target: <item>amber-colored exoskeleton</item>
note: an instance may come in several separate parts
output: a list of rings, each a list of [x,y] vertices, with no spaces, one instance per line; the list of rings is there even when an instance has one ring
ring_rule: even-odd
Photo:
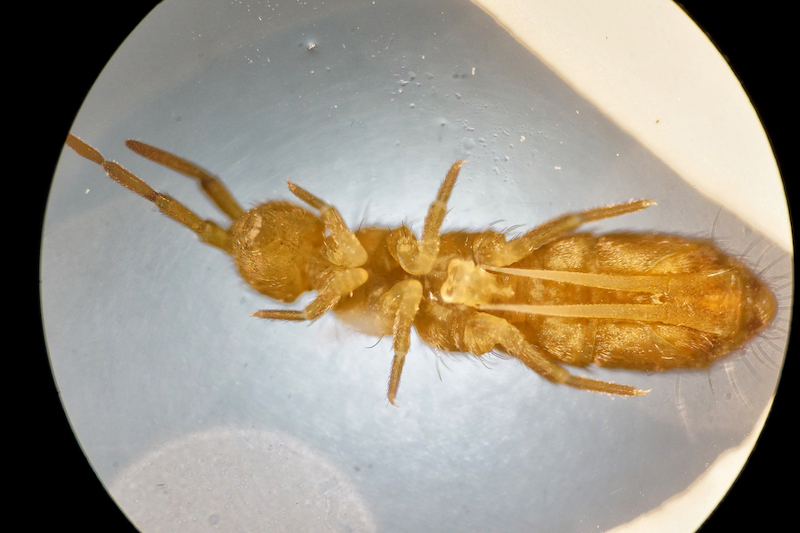
[[[289,190],[318,214],[288,201],[270,201],[245,212],[218,179],[185,159],[132,139],[125,144],[136,153],[197,180],[205,193],[232,221],[227,229],[201,218],[179,202],[150,188],[146,183],[71,134],[66,143],[78,153],[101,166],[111,178],[155,204],[165,214],[195,232],[200,239],[230,255],[244,280],[260,293],[282,302],[291,302],[306,291],[316,291],[316,297],[302,310],[260,310],[253,316],[275,320],[313,320],[331,310],[344,322],[369,335],[392,335],[394,354],[388,386],[388,400],[394,405],[413,325],[424,342],[437,349],[479,356],[500,349],[550,381],[582,389],[635,397],[646,392],[637,388],[572,375],[560,365],[586,366],[590,364],[649,372],[681,368],[704,368],[744,345],[770,323],[777,311],[774,295],[749,269],[707,242],[672,235],[616,233],[597,236],[576,231],[585,223],[641,210],[654,203],[646,199],[560,216],[510,240],[502,233],[490,230],[440,233],[449,198],[463,162],[453,164],[428,211],[420,240],[405,225],[395,229],[368,227],[352,232],[334,207],[289,181]]]

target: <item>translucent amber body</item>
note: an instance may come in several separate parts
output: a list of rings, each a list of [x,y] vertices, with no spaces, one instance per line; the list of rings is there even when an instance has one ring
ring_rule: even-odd
[[[290,181],[290,191],[320,214],[286,201],[270,201],[245,212],[218,179],[185,159],[137,141],[126,142],[133,151],[197,180],[206,194],[232,221],[227,229],[201,218],[179,202],[150,188],[146,183],[117,164],[104,159],[95,149],[69,134],[67,142],[76,152],[101,166],[111,178],[155,204],[167,216],[191,229],[205,242],[229,254],[243,279],[255,290],[278,301],[291,302],[306,291],[316,291],[316,298],[302,310],[281,309],[256,311],[253,316],[274,320],[312,320],[331,310],[343,321],[365,334],[393,337],[394,354],[387,397],[394,404],[413,326],[425,343],[437,349],[480,356],[495,350],[504,351],[550,381],[582,389],[629,396],[645,394],[641,389],[572,375],[560,365],[586,366],[590,364],[651,372],[679,368],[704,368],[744,345],[770,323],[776,312],[776,300],[768,288],[746,267],[707,242],[670,235],[623,233],[600,235],[574,232],[584,223],[638,211],[654,204],[647,199],[563,215],[512,239],[493,231],[439,233],[462,162],[456,162],[450,169],[428,211],[420,241],[405,225],[395,229],[365,228],[352,233],[335,208]]]

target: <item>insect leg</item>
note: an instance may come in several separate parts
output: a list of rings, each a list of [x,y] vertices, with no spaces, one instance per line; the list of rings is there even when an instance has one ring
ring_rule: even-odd
[[[557,364],[545,353],[531,345],[520,331],[504,319],[496,316],[484,313],[476,313],[470,317],[465,326],[464,339],[467,351],[479,355],[490,351],[499,344],[510,355],[518,359],[529,368],[554,383],[568,385],[576,388],[593,391],[626,396],[638,396],[649,392],[629,386],[594,380],[572,375],[566,370]]]
[[[405,227],[395,231],[393,237],[395,250],[393,254],[405,271],[413,275],[425,275],[429,273],[439,253],[440,238],[439,232],[446,213],[447,203],[459,173],[461,165],[466,161],[457,161],[450,168],[438,192],[436,200],[430,206],[423,227],[422,237],[420,241]]]
[[[116,163],[107,160],[95,149],[69,133],[65,143],[79,154],[102,167],[110,178],[155,204],[161,212],[195,232],[203,241],[219,248],[226,252],[230,252],[229,232],[221,227],[212,221],[202,219],[182,204],[169,196],[159,193],[154,190],[142,180]]]
[[[417,280],[405,280],[394,285],[381,299],[378,303],[378,313],[393,320],[392,330],[394,354],[387,395],[390,403],[395,406],[395,400],[406,355],[409,349],[410,341],[410,330],[422,299],[423,289],[421,282]]]
[[[130,149],[139,155],[178,172],[188,177],[196,179],[204,192],[233,222],[245,212],[218,178],[196,165],[171,153],[141,142],[133,140],[127,140],[125,144]]]
[[[638,211],[656,203],[650,200],[640,200],[587,210],[582,212],[566,214],[546,222],[524,234],[507,242],[502,234],[491,232],[485,233],[483,237],[476,239],[473,250],[475,259],[477,264],[501,267],[512,264],[522,259],[541,246],[551,241],[578,229],[582,225],[589,222],[617,216]]]
[[[319,290],[316,298],[301,311],[295,310],[261,310],[252,314],[256,317],[268,319],[300,321],[313,320],[317,318],[334,307],[344,295],[348,294],[363,284],[368,278],[368,272],[361,268],[348,268],[346,269],[331,269],[327,284]]]
[[[356,236],[347,226],[337,209],[300,187],[289,181],[288,186],[291,192],[301,200],[318,210],[324,223],[331,235],[325,239],[325,247],[323,252],[328,260],[335,265],[347,267],[358,267],[364,264],[368,258],[368,254]]]

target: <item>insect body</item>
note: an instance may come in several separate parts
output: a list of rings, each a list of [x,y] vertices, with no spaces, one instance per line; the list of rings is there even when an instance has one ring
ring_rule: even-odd
[[[316,290],[317,296],[302,310],[260,310],[253,316],[275,320],[313,320],[332,309],[342,321],[369,335],[392,335],[394,352],[387,397],[394,404],[413,325],[424,342],[437,349],[482,356],[498,347],[550,381],[582,389],[629,396],[647,393],[637,388],[571,375],[561,364],[578,366],[595,365],[649,371],[683,368],[703,368],[744,345],[770,323],[776,312],[776,300],[768,288],[748,269],[707,242],[668,235],[619,233],[598,236],[574,232],[585,223],[641,210],[654,202],[642,200],[563,215],[510,240],[494,231],[440,233],[447,203],[463,162],[456,162],[450,169],[428,211],[420,240],[405,225],[392,230],[370,227],[351,232],[335,208],[289,181],[289,190],[320,215],[288,201],[270,201],[245,212],[218,179],[186,160],[135,140],[125,143],[136,153],[196,179],[209,197],[233,221],[228,229],[201,218],[174,199],[153,190],[146,183],[70,134],[66,143],[77,152],[101,166],[111,178],[157,205],[163,213],[191,229],[204,241],[230,254],[244,280],[260,293],[283,302],[292,302],[305,291]]]

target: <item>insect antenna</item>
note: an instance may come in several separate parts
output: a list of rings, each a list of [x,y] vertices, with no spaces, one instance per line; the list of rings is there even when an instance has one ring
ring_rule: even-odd
[[[219,178],[193,163],[183,158],[166,151],[139,141],[130,139],[125,142],[127,147],[135,153],[154,162],[195,180],[207,197],[224,213],[233,221],[239,218],[245,212]]]
[[[111,179],[152,203],[164,214],[193,231],[201,240],[226,252],[231,253],[230,235],[227,229],[222,227],[210,220],[205,220],[181,203],[169,196],[156,191],[140,178],[113,161],[108,161],[95,149],[70,133],[67,135],[66,144],[78,154],[100,166]],[[236,209],[242,210],[229,194],[227,205],[232,214]],[[143,147],[152,148],[142,143],[127,141],[137,148]],[[218,185],[224,189],[221,183],[217,179],[211,189]],[[226,193],[220,193],[214,202],[224,197]],[[202,186],[207,195],[211,198],[212,193]],[[184,161],[171,154],[167,154],[172,158]],[[211,177],[211,181],[214,182],[215,178]]]

